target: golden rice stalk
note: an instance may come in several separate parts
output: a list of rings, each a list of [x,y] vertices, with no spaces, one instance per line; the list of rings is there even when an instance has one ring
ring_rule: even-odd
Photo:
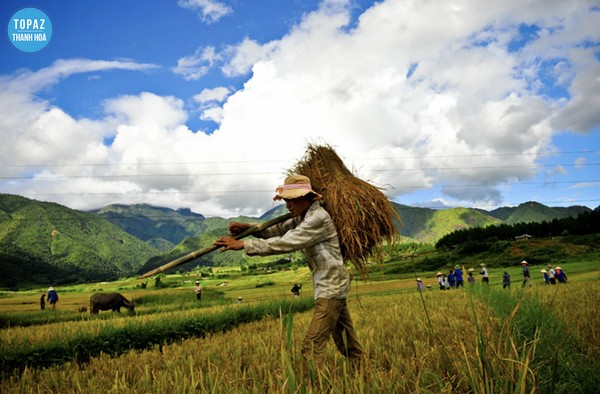
[[[367,273],[367,263],[372,257],[382,264],[383,260],[382,246],[384,241],[392,243],[398,232],[393,220],[401,221],[399,215],[387,198],[380,189],[354,176],[346,167],[332,147],[309,144],[304,156],[288,174],[301,174],[309,177],[314,190],[323,196],[323,206],[331,216],[338,232],[342,254],[345,262],[351,262],[362,276]]]

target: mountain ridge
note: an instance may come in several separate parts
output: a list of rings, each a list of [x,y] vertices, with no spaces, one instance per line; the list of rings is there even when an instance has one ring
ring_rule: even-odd
[[[55,203],[37,201],[14,195],[0,194],[0,269],[5,273],[0,280],[0,285],[11,286],[25,278],[43,283],[57,278],[63,281],[102,280],[131,274],[163,264],[173,258],[208,245],[218,236],[226,234],[228,221],[261,222],[286,213],[285,205],[278,205],[257,218],[241,216],[235,218],[205,217],[186,208],[174,209],[143,204],[126,205],[114,204],[89,212],[78,211]],[[433,243],[446,234],[460,229],[526,221],[539,221],[574,216],[592,209],[580,206],[551,208],[532,200],[515,207],[502,207],[491,211],[469,208],[430,209],[392,203],[402,219],[402,224],[397,223],[401,237],[418,242]],[[244,264],[243,253],[238,257],[217,253],[192,263],[206,265],[219,265]]]
[[[94,214],[71,209],[55,203],[37,201],[14,195],[0,194],[0,282],[2,286],[15,286],[26,278],[31,281],[56,283],[95,280],[106,280],[129,275],[159,251],[106,220]]]

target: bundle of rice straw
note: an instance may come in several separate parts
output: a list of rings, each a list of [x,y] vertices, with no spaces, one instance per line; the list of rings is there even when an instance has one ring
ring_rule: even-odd
[[[370,258],[374,258],[378,262],[383,263],[383,242],[392,243],[394,237],[398,232],[393,219],[401,222],[398,213],[380,189],[354,176],[346,167],[332,147],[309,144],[304,156],[289,173],[308,176],[315,191],[323,196],[323,205],[332,218],[338,232],[342,254],[345,262],[351,262],[360,274],[364,277],[367,271],[367,264]]]

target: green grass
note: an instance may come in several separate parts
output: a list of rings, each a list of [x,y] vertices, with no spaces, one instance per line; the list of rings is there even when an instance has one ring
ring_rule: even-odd
[[[216,313],[188,314],[170,314],[162,318],[146,322],[131,318],[126,325],[116,328],[109,326],[98,333],[86,333],[83,327],[80,334],[63,336],[58,331],[51,342],[39,342],[29,346],[3,347],[0,353],[0,370],[5,371],[20,370],[26,367],[30,368],[43,367],[73,361],[84,362],[103,353],[111,355],[118,355],[133,349],[141,350],[191,337],[203,337],[210,333],[225,332],[241,324],[256,321],[268,316],[277,317],[283,310],[288,313],[299,312],[312,308],[313,300],[307,297],[286,301],[270,302],[253,305],[237,305]]]
[[[354,282],[350,299],[352,315],[371,362],[370,370],[357,377],[347,370],[335,351],[328,352],[327,367],[313,375],[305,375],[300,366],[299,346],[311,313],[300,313],[311,308],[312,300],[309,283],[304,282],[302,299],[290,298],[289,285],[308,273],[306,267],[297,272],[285,271],[249,277],[238,270],[227,269],[229,285],[221,287],[218,279],[203,280],[205,291],[213,292],[214,299],[206,298],[206,305],[198,305],[185,275],[166,275],[163,281],[182,284],[178,287],[138,289],[132,280],[102,284],[105,288],[132,287],[133,298],[139,299],[139,315],[135,317],[107,312],[96,318],[85,317],[78,321],[59,321],[43,326],[3,330],[0,351],[3,374],[2,392],[19,392],[18,381],[22,388],[61,387],[65,390],[109,391],[113,387],[140,392],[153,392],[165,390],[213,391],[219,387],[233,387],[240,391],[304,392],[345,392],[390,392],[394,390],[409,392],[587,392],[597,384],[600,349],[599,319],[597,315],[598,260],[564,264],[572,280],[565,286],[543,286],[536,280],[531,290],[516,286],[504,290],[494,280],[488,288],[478,282],[473,288],[444,292],[436,289],[419,294],[414,290],[414,278]],[[74,306],[99,284],[73,286],[66,292],[64,302]],[[4,314],[4,305],[16,305],[38,293],[29,292],[22,294],[9,294],[0,300],[0,312]],[[67,317],[66,304],[46,315]],[[51,330],[57,333],[53,340],[35,337]],[[273,281],[275,285],[259,288],[254,286],[261,280]],[[244,305],[235,304],[238,294],[244,295]],[[491,269],[492,278],[499,278],[501,270]],[[33,310],[27,313],[40,316],[45,312]],[[418,272],[427,282],[435,279]],[[14,367],[22,373],[9,373]],[[306,387],[306,378],[313,382]]]
[[[471,294],[492,308],[502,324],[505,322],[510,329],[510,337],[518,352],[527,353],[530,349],[534,349],[535,357],[531,354],[530,367],[535,373],[540,393],[582,393],[593,392],[600,384],[600,363],[587,362],[594,352],[590,353],[589,345],[570,328],[570,322],[555,313],[557,298],[573,285],[545,286],[550,298],[545,300],[540,298],[528,288],[508,290],[497,287],[476,286]],[[598,298],[594,291],[584,289],[580,302],[585,303],[591,308]],[[558,301],[561,308],[570,307]],[[574,286],[586,286],[580,282]],[[486,341],[482,341],[481,346],[485,346]],[[511,387],[510,391],[514,391],[516,387]]]

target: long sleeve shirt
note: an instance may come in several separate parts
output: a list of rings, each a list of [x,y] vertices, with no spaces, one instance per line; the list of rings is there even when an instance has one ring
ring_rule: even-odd
[[[459,269],[455,269],[454,272],[454,274],[456,282],[463,281],[463,275],[461,270]]]
[[[314,293],[315,299],[321,298],[332,299],[344,299],[348,296],[350,285],[350,277],[344,265],[340,249],[338,235],[331,217],[319,202],[314,202],[303,217],[295,217],[277,225],[272,226],[259,233],[257,238],[244,240],[244,250],[249,255],[257,255],[262,256],[300,251],[304,254],[313,277]]]

